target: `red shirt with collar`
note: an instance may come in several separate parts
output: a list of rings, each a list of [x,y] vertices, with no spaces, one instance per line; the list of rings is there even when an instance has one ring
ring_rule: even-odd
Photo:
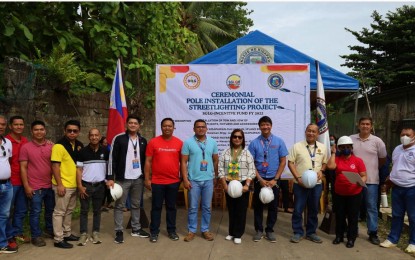
[[[20,175],[20,171],[19,156],[20,150],[23,144],[27,143],[29,141],[23,136],[21,136],[21,138],[20,142],[16,140],[9,134],[5,137],[10,140],[12,144],[12,157],[10,158],[11,172],[11,179],[10,179],[13,186],[21,186],[22,184]]]
[[[342,156],[336,156],[335,161],[337,166],[335,172],[336,172],[335,187],[335,193],[340,195],[347,196],[355,195],[359,194],[362,190],[361,186],[357,184],[353,184],[347,179],[345,175],[342,174],[343,171],[352,172],[358,174],[361,172],[366,172],[366,168],[363,160],[357,157],[352,154],[349,158]]]

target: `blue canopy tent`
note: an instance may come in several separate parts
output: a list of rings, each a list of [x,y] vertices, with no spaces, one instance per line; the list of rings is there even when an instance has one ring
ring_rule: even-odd
[[[315,59],[257,30],[256,30],[220,48],[193,61],[189,64],[237,64],[237,45],[274,45],[274,63],[310,63],[310,86],[312,93],[311,101],[315,100],[317,80]],[[328,103],[343,96],[347,93],[356,92],[359,87],[359,81],[343,73],[338,71],[319,61],[320,66],[320,70],[326,94],[326,102]]]

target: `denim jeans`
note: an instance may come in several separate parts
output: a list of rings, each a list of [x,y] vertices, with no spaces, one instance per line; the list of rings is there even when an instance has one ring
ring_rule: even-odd
[[[263,214],[264,208],[268,208],[268,212],[266,222],[265,232],[274,232],[274,227],[277,220],[278,209],[279,195],[279,189],[277,185],[272,188],[274,196],[274,200],[267,204],[263,204],[260,199],[259,196],[261,188],[262,188],[259,182],[255,178],[254,187],[253,201],[254,209],[254,225],[255,231],[264,232],[263,221]],[[262,178],[268,181],[274,178]]]
[[[152,200],[151,219],[150,230],[151,234],[159,234],[160,230],[161,216],[163,203],[165,200],[166,214],[166,221],[167,229],[168,233],[176,232],[176,215],[177,211],[176,206],[176,201],[180,182],[169,184],[151,184],[152,190]]]
[[[10,211],[10,207],[13,195],[13,188],[10,182],[10,181],[4,184],[0,184],[0,248],[2,248],[8,245],[8,239],[6,235],[6,225],[8,222],[9,215]]]
[[[100,232],[101,212],[101,208],[102,202],[105,196],[105,191],[106,187],[105,182],[100,183],[95,185],[96,186],[83,182],[82,181],[82,185],[86,188],[86,192],[88,196],[84,199],[80,198],[81,211],[80,214],[80,233],[82,234],[88,232],[88,215],[90,203],[92,202],[93,214],[93,226],[92,231]]]
[[[415,197],[415,186],[405,188],[405,187],[394,186],[392,189],[392,216],[391,229],[387,239],[393,243],[398,243],[402,230],[404,221],[405,211],[406,211],[408,216],[409,222],[409,244],[415,245],[415,203],[414,205]]]
[[[301,186],[296,183],[294,183],[293,191],[294,195],[294,211],[292,217],[292,226],[294,234],[304,235],[304,232],[302,220],[302,215],[305,208],[307,205],[307,216],[306,233],[306,237],[316,233],[316,231],[318,224],[318,210],[319,202],[322,191],[322,184],[317,184],[313,189],[305,188]]]
[[[28,203],[24,188],[23,186],[13,186],[13,197],[11,203],[9,221],[6,228],[6,234],[8,239],[9,239],[17,235],[23,234],[23,226],[24,220],[26,216],[28,207],[27,208],[27,203]]]
[[[188,231],[194,233],[197,231],[198,217],[199,199],[201,202],[202,215],[201,224],[201,232],[205,232],[209,230],[211,215],[211,205],[213,193],[213,180],[199,181],[195,181],[191,180],[190,182],[192,187],[189,192],[189,201],[190,199],[188,214]]]
[[[378,209],[377,205],[378,191],[379,185],[377,184],[367,184],[367,190],[365,187],[364,192],[366,192],[366,199],[365,204],[366,202],[367,216],[367,224],[368,234],[377,234],[378,226]]]
[[[115,231],[123,231],[123,209],[126,203],[127,197],[130,196],[131,202],[131,222],[132,230],[135,231],[141,229],[140,218],[140,203],[142,199],[143,189],[143,179],[140,178],[136,179],[127,179],[120,181],[116,181],[122,187],[123,191],[122,197],[115,201],[114,212],[114,220],[115,228],[114,226]]]
[[[42,188],[34,191],[33,196],[31,200],[29,200],[30,208],[30,217],[29,221],[31,230],[31,234],[32,238],[36,238],[42,236],[42,231],[40,225],[40,217],[42,210],[42,206],[44,203],[45,212],[44,210],[45,230],[48,232],[53,233],[52,215],[55,205],[55,198],[54,191],[50,188]]]

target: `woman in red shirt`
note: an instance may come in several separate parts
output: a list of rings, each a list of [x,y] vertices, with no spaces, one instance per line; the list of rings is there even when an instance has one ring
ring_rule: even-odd
[[[344,241],[343,236],[345,229],[345,221],[347,217],[348,226],[347,235],[347,242],[346,247],[350,248],[354,247],[354,243],[357,236],[358,228],[358,218],[361,200],[362,200],[362,186],[358,183],[352,183],[343,172],[349,172],[354,173],[360,176],[363,182],[366,182],[366,169],[363,160],[353,155],[353,142],[349,136],[343,136],[338,140],[337,147],[332,146],[331,155],[326,167],[330,170],[335,170],[336,177],[335,179],[336,207],[336,237],[333,241],[333,244],[338,244]]]

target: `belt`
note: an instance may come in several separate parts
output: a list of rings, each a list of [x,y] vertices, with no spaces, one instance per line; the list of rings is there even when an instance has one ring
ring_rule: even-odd
[[[11,179],[6,179],[4,180],[0,180],[0,184],[5,184],[9,182],[10,180]]]
[[[97,182],[91,182],[83,181],[82,179],[82,183],[87,184],[91,186],[95,186],[93,187],[98,186],[102,184],[105,184],[105,181]]]

